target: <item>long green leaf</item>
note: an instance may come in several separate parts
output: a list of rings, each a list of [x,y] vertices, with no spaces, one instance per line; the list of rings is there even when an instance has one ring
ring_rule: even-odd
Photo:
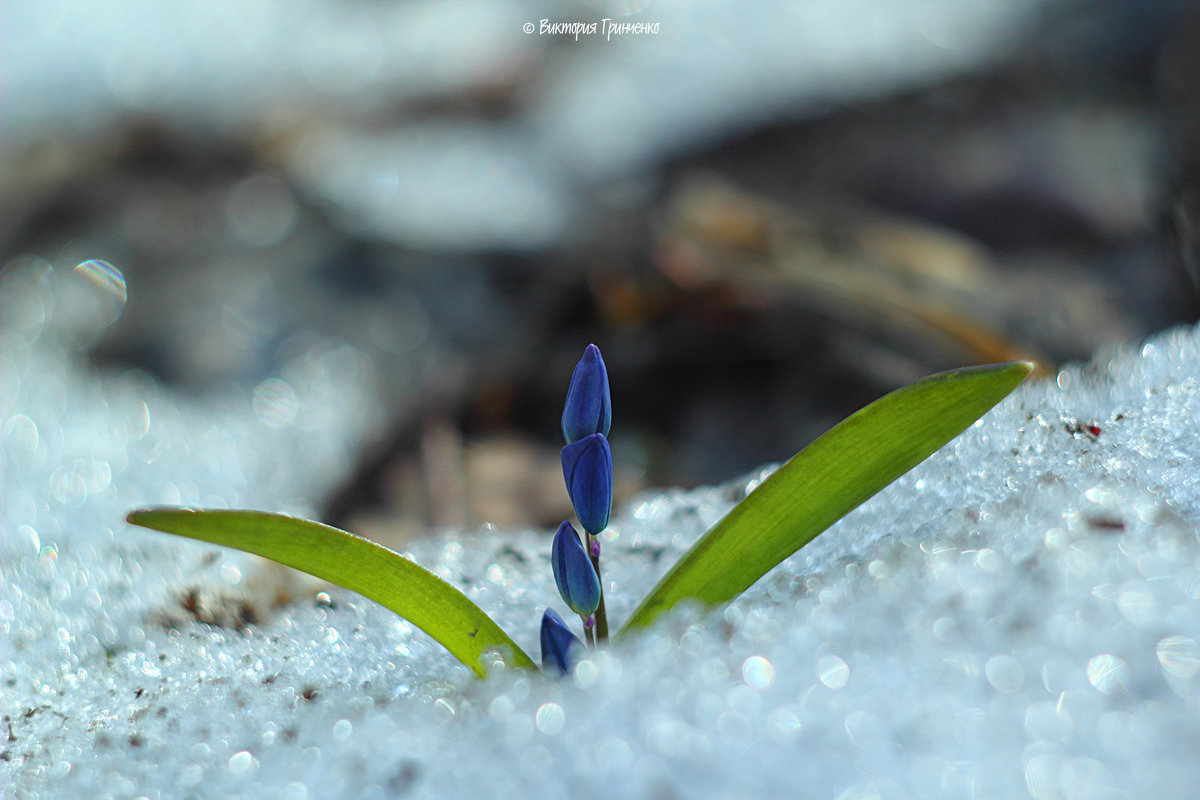
[[[828,527],[951,440],[1019,385],[1034,367],[1030,362],[1012,362],[939,373],[889,394],[841,422],[788,461],[707,532],[642,601],[622,630],[645,626],[679,602],[692,599],[711,605],[730,601]]]
[[[297,569],[356,592],[388,608],[423,630],[482,678],[486,671],[480,657],[488,650],[506,650],[512,665],[533,668],[535,664],[512,639],[462,592],[414,562],[378,544],[330,526],[283,515],[256,511],[161,508],[133,511],[126,519],[136,525],[253,553]]]

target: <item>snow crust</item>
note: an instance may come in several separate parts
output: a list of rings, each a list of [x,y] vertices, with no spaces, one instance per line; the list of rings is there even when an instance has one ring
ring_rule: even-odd
[[[370,364],[331,344],[297,357],[283,377],[296,394],[282,417],[234,388],[201,402],[175,398],[140,373],[101,378],[79,365],[79,347],[105,318],[82,287],[54,270],[26,268],[0,275],[0,434],[4,452],[0,517],[0,785],[19,798],[629,797],[1040,798],[1191,798],[1200,779],[1200,567],[1197,410],[1200,395],[1200,332],[1184,328],[1112,350],[1017,392],[950,445],[872,499],[723,610],[683,609],[649,631],[583,658],[567,680],[506,671],[480,682],[411,625],[358,596],[332,588],[319,595],[251,558],[127,526],[122,517],[132,507],[166,502],[310,512],[305,499],[336,476],[371,422],[363,401]],[[413,555],[464,589],[536,657],[539,610],[558,601],[548,565],[551,532],[485,529],[433,535]],[[616,513],[604,545],[609,612],[618,623],[690,542],[769,472],[720,487],[646,494]],[[213,608],[232,602],[233,612],[208,624],[181,610],[192,588]]]

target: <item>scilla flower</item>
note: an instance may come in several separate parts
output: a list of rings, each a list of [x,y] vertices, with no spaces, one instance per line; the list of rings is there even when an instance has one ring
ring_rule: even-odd
[[[580,523],[588,533],[594,535],[604,530],[608,523],[612,508],[613,476],[612,455],[608,441],[602,433],[594,433],[564,447],[560,453],[567,490]]]
[[[562,418],[562,429],[566,443],[571,443],[594,433],[608,435],[611,423],[611,398],[606,368],[599,350],[594,344],[589,344],[575,369],[569,386]]]
[[[560,616],[552,608],[547,608],[544,613],[541,625],[542,666],[544,670],[556,669],[563,675],[569,673],[571,662],[571,651],[574,646],[583,644],[572,634]]]
[[[570,522],[564,520],[553,539],[551,559],[554,577],[561,596],[571,610],[583,617],[590,617],[597,609],[601,596],[600,581],[584,547]]]
[[[551,558],[554,577],[561,595],[571,610],[584,618],[585,637],[591,645],[606,641],[608,636],[607,618],[601,580],[600,547],[596,536],[607,527],[611,513],[613,489],[612,453],[606,437],[611,426],[611,401],[606,369],[598,347],[589,345],[574,371],[562,416],[562,431],[567,444],[561,451],[564,479],[577,516],[586,533],[583,543],[570,521],[562,523],[553,540]],[[548,609],[542,619],[543,668],[553,664],[564,674],[569,670],[568,652],[573,643],[578,643],[557,614]]]

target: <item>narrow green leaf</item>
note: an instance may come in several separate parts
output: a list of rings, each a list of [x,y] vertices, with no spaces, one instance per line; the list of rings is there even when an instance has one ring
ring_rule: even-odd
[[[480,658],[488,650],[508,651],[508,657],[515,666],[533,668],[535,664],[498,625],[460,591],[416,563],[376,543],[320,523],[261,511],[197,510],[182,508],[164,508],[133,511],[126,519],[133,524],[256,554],[351,590],[389,608],[431,636],[481,677],[486,673]]]
[[[622,630],[643,627],[682,600],[694,599],[710,605],[731,601],[766,573],[842,517],[954,438],[1019,385],[1034,367],[1030,362],[1012,362],[938,373],[889,394],[847,418],[797,454],[729,512],[692,547],[644,599]]]

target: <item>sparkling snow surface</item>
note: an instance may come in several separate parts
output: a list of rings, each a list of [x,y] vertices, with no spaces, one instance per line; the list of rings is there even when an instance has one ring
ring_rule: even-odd
[[[650,631],[583,659],[568,680],[508,672],[479,682],[418,630],[355,594],[296,583],[251,558],[124,525],[122,517],[133,506],[171,502],[309,511],[304,499],[336,476],[369,424],[351,387],[370,380],[370,365],[331,345],[299,357],[280,378],[291,390],[252,398],[233,389],[204,403],[172,397],[144,376],[96,377],[78,365],[78,345],[107,317],[69,276],[28,268],[0,276],[0,427],[4,458],[0,558],[0,785],[20,798],[227,798],[541,797],[1092,798],[1191,798],[1200,782],[1200,505],[1197,420],[1200,335],[1186,329],[1097,356],[1094,364],[1024,388],[949,446],[863,506],[724,610],[684,609]],[[561,608],[548,565],[551,532],[483,530],[424,541],[415,557],[463,587],[537,658],[536,622],[547,602]],[[610,613],[619,623],[659,574],[748,488],[745,481],[723,487],[648,495],[618,511],[604,550]],[[235,604],[222,624],[202,624],[183,608],[192,588],[210,605]],[[291,587],[291,603],[267,602],[280,587]]]

